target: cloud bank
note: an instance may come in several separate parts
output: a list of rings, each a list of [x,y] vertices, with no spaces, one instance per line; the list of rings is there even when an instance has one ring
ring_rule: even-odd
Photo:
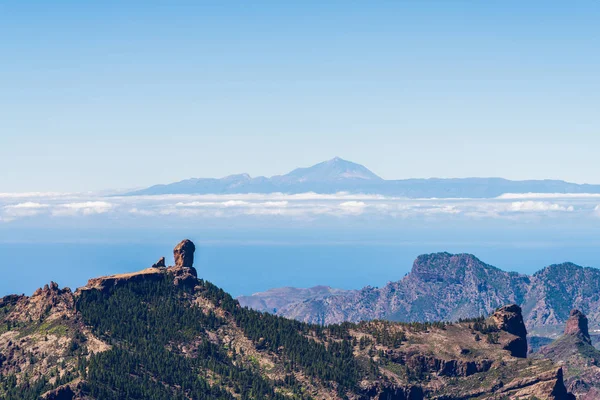
[[[22,219],[43,218],[155,218],[168,216],[174,218],[236,218],[249,217],[253,218],[270,217],[300,219],[313,219],[322,217],[351,218],[365,217],[374,218],[524,218],[530,216],[551,218],[581,216],[600,217],[599,195],[541,194],[505,195],[492,199],[410,199],[372,195],[360,195],[344,193],[330,194],[303,193],[290,195],[280,193],[264,194],[128,196],[107,197],[86,193],[0,193],[0,222],[7,223]]]

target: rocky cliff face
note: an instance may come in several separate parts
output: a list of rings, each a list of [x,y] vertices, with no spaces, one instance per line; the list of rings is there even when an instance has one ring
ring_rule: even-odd
[[[460,254],[437,253],[419,256],[416,260],[410,273],[400,281],[392,282],[381,288],[366,287],[360,290],[335,292],[328,296],[312,296],[307,292],[304,296],[277,309],[277,314],[302,321],[325,324],[374,319],[386,319],[398,321],[418,321],[455,320],[489,314],[496,308],[509,303],[522,305],[526,327],[532,332],[544,336],[551,334],[559,335],[569,317],[570,309],[577,308],[588,314],[591,326],[600,330],[600,269],[586,268],[567,263],[547,267],[532,276],[503,271],[482,262],[472,255]],[[241,304],[260,308],[262,304],[268,304],[271,299],[267,292],[261,295],[261,303],[254,302],[247,297],[240,298]]]
[[[74,293],[55,284],[42,288],[31,296],[9,296],[0,300],[0,398],[9,400],[30,398],[96,400],[147,398],[237,399],[242,392],[266,399],[429,399],[448,400],[471,399],[532,398],[561,400],[572,398],[564,386],[561,368],[546,360],[527,360],[510,344],[523,340],[525,333],[520,307],[513,305],[501,308],[489,318],[457,323],[399,323],[376,321],[322,328],[256,312],[242,307],[228,295],[208,282],[196,278],[190,262],[194,248],[186,244],[174,251],[181,256],[173,267],[155,266],[141,272],[94,279]],[[473,273],[473,260],[464,259],[465,270]]]
[[[504,348],[509,351],[514,357],[527,358],[527,333],[522,314],[521,308],[515,304],[502,307],[495,311],[489,318],[498,329],[509,333],[515,336],[515,337],[505,343]]]

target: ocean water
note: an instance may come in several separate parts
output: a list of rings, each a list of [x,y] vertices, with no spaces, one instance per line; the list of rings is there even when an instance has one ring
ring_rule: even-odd
[[[403,242],[395,244],[317,243],[290,244],[286,243],[256,243],[240,241],[233,243],[197,243],[196,266],[199,276],[216,284],[235,296],[254,293],[276,287],[287,286],[305,287],[320,285],[349,289],[356,289],[367,285],[382,286],[387,282],[401,279],[410,269],[415,258],[420,254],[441,251],[473,253],[483,261],[503,269],[530,274],[550,264],[569,261],[586,266],[600,267],[600,253],[596,244],[574,242],[562,244],[519,241],[508,243],[478,243],[474,240],[470,243],[425,243]],[[93,242],[75,243],[53,242],[0,242],[0,296],[12,293],[30,293],[54,279],[61,286],[77,287],[84,285],[88,278],[102,275],[134,271],[148,267],[162,255],[172,262],[173,241],[142,243],[120,239],[120,242]]]

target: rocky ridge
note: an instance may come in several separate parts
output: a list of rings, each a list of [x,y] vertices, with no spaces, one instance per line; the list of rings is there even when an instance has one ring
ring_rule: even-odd
[[[0,398],[10,400],[42,397],[46,399],[86,399],[95,400],[139,398],[125,394],[153,388],[156,398],[189,398],[238,399],[241,390],[252,382],[252,391],[265,394],[256,398],[291,399],[436,399],[440,400],[517,398],[572,399],[563,382],[562,369],[547,360],[526,360],[527,350],[522,347],[526,333],[520,308],[514,304],[500,308],[488,318],[456,323],[415,323],[407,324],[378,321],[327,327],[303,324],[242,308],[224,292],[197,277],[193,265],[193,243],[184,241],[174,249],[175,265],[167,268],[160,262],[141,272],[91,279],[86,286],[74,291],[51,284],[30,296],[9,296],[0,300]],[[194,380],[173,381],[169,370],[188,363],[193,369]],[[275,343],[279,340],[292,340],[293,346]],[[296,354],[296,346],[305,346],[307,350]],[[122,381],[122,371],[128,371],[130,378]],[[329,365],[313,369],[329,358]],[[218,357],[219,363],[209,362],[211,357]],[[152,357],[150,350],[162,353]],[[311,360],[311,353],[320,354]],[[157,325],[147,325],[153,319]]]

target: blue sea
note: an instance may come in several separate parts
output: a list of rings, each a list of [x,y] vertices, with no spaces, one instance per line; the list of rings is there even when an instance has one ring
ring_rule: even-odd
[[[124,235],[108,235],[84,239],[73,236],[56,235],[60,240],[43,239],[34,235],[30,237],[15,235],[16,240],[0,241],[0,296],[12,293],[30,293],[52,280],[72,288],[84,285],[89,278],[98,276],[139,270],[148,267],[162,256],[172,261],[172,249],[179,238],[189,237],[197,242],[196,265],[199,276],[216,284],[235,296],[254,293],[276,287],[288,286],[305,287],[324,285],[347,289],[357,289],[368,285],[381,286],[400,279],[410,271],[413,261],[419,254],[442,251],[473,253],[483,261],[503,269],[530,274],[550,264],[569,261],[586,266],[600,267],[600,255],[598,243],[581,239],[547,240],[520,238],[513,240],[498,238],[494,241],[484,241],[482,235],[472,234],[466,237],[442,239],[420,235],[412,240],[407,236],[384,241],[381,237],[361,240],[350,240],[346,236],[337,241],[307,234],[276,241],[277,235],[263,236],[249,232],[229,237],[216,235],[217,240],[203,241],[204,234],[198,235],[188,231],[181,235],[171,232],[163,238],[143,239],[148,235],[131,233]]]

